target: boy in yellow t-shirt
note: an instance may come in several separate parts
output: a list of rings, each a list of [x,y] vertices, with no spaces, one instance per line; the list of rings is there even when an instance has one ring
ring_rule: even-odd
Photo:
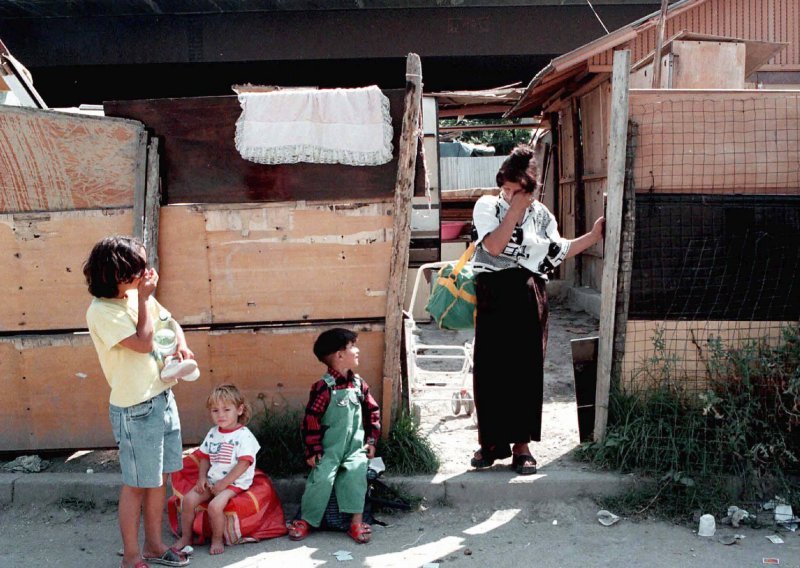
[[[83,268],[90,293],[94,296],[86,315],[89,332],[97,352],[102,369],[111,388],[109,416],[118,446],[123,485],[120,493],[118,515],[123,544],[122,568],[135,567],[144,561],[170,566],[185,566],[190,560],[180,552],[166,546],[162,539],[162,523],[166,494],[166,475],[182,468],[182,444],[178,411],[171,389],[177,381],[165,382],[160,377],[159,360],[155,353],[153,337],[158,326],[170,319],[170,313],[153,298],[159,276],[153,268],[148,268],[145,250],[141,242],[134,237],[114,236],[103,239],[94,246]],[[182,360],[195,359],[179,326],[175,326],[177,341],[176,357]],[[144,543],[140,553],[138,541],[139,523],[144,516]]]

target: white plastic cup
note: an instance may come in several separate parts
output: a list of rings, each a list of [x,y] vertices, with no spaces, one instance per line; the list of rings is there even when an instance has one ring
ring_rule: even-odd
[[[705,514],[700,517],[698,532],[698,536],[705,537],[713,537],[715,533],[715,520],[713,516],[709,514]]]

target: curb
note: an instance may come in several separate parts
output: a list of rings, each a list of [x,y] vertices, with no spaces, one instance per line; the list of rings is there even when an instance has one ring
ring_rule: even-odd
[[[506,502],[521,503],[526,501],[537,502],[552,500],[566,500],[583,497],[604,497],[620,494],[633,487],[636,482],[635,476],[595,471],[581,471],[545,467],[539,473],[529,476],[518,476],[506,470],[469,471],[461,473],[430,476],[391,476],[380,478],[386,483],[410,494],[424,498],[429,503],[456,506],[492,506]],[[32,474],[0,474],[0,505],[21,506],[31,504],[57,503],[66,499],[98,503],[117,503],[121,482],[119,473],[36,473]],[[284,505],[298,505],[305,485],[305,476],[273,479],[274,490]]]

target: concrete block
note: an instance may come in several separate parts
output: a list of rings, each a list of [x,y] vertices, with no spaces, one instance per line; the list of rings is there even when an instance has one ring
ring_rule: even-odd
[[[617,474],[601,472],[578,472],[570,470],[545,470],[533,475],[519,476],[511,471],[494,471],[468,472],[449,479],[445,482],[447,503],[457,506],[484,505],[489,506],[505,503],[541,502],[551,500],[562,500],[583,497],[599,497],[617,495],[630,488],[634,478]]]
[[[600,318],[601,302],[601,293],[589,287],[576,287],[569,289],[567,303],[571,309],[581,310],[586,312],[598,319]]]
[[[0,473],[0,505],[7,505],[11,504],[13,499],[14,485],[15,481],[23,475],[18,473]]]
[[[100,504],[108,502],[118,502],[119,494],[122,483],[121,476],[117,474],[55,473],[38,473],[21,476],[14,482],[13,504],[18,505],[32,503],[56,503],[65,499],[72,499]]]

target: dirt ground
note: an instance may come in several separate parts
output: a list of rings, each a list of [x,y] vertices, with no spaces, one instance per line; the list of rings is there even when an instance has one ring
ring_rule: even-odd
[[[313,533],[300,544],[285,538],[227,547],[222,556],[209,556],[207,546],[198,546],[190,565],[194,568],[240,568],[350,566],[419,568],[429,566],[540,566],[568,568],[645,566],[655,568],[698,567],[760,567],[770,559],[781,567],[800,568],[800,537],[795,533],[783,533],[784,544],[773,544],[764,537],[773,533],[762,530],[735,529],[746,538],[728,547],[713,538],[700,538],[689,529],[663,522],[623,520],[608,528],[595,521],[597,506],[590,500],[507,504],[495,508],[456,508],[440,504],[416,512],[382,516],[388,527],[374,526],[373,543],[358,546],[342,533]],[[0,510],[0,567],[16,568],[57,566],[67,568],[104,568],[118,566],[119,558],[114,554],[120,545],[115,508],[85,510],[53,506],[44,508],[30,507]],[[342,550],[352,552],[352,559],[340,564],[333,553]],[[718,533],[733,533],[729,526]]]
[[[540,466],[551,463],[575,467],[568,454],[579,444],[570,340],[597,334],[598,321],[583,311],[574,311],[560,305],[552,305],[551,309],[548,350],[545,365],[543,440],[530,446]],[[412,390],[411,401],[419,404],[422,431],[429,436],[441,459],[440,473],[449,474],[467,471],[473,450],[477,449],[477,429],[473,420],[463,408],[458,415],[452,414],[451,395],[460,389],[462,383],[471,391],[471,376],[447,370],[460,367],[461,361],[428,360],[419,362],[423,369],[419,374],[418,386]],[[96,473],[118,472],[119,468],[116,449],[70,452],[41,452],[39,456],[49,461],[48,472],[66,472],[79,473],[91,469]],[[473,332],[440,330],[434,323],[420,323],[419,342],[424,344],[462,345],[473,338]],[[446,382],[444,387],[424,386],[425,381]],[[507,467],[511,460],[503,460],[496,463],[495,468]]]
[[[532,451],[540,466],[547,464],[566,465],[572,464],[569,454],[579,443],[577,414],[570,340],[597,335],[598,323],[594,317],[582,311],[573,311],[562,305],[552,305],[549,326],[548,350],[546,354],[542,442],[530,444]],[[417,387],[412,389],[411,400],[419,405],[422,430],[431,440],[442,460],[441,473],[457,473],[469,468],[469,459],[478,446],[476,424],[463,407],[458,415],[452,413],[451,397],[463,385],[471,393],[471,375],[445,371],[459,365],[461,361],[434,360],[419,361],[424,370],[419,373]],[[433,324],[419,324],[419,343],[430,345],[462,345],[473,338],[473,332],[440,330]],[[509,459],[496,462],[495,467],[506,467],[511,463]],[[446,386],[431,386],[425,383],[442,383]]]

